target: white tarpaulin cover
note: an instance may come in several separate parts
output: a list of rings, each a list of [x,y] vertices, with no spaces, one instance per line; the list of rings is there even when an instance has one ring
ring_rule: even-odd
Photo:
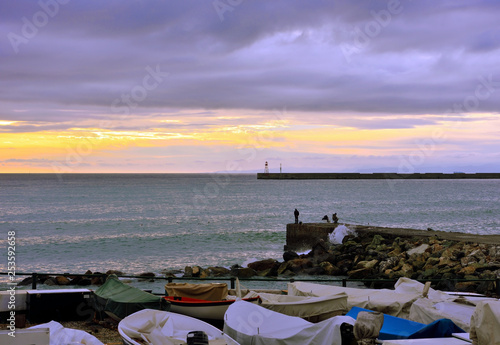
[[[302,296],[295,296],[253,292],[251,296],[259,296],[260,300],[259,306],[260,305],[266,308],[286,315],[299,317],[307,319],[312,318],[315,320],[308,320],[314,322],[323,320],[336,315],[344,314],[348,311],[347,306],[347,295],[344,293],[320,297]],[[244,296],[248,297],[249,295]]]
[[[31,327],[29,329],[45,328],[49,328],[50,334],[50,345],[55,345],[68,344],[75,345],[79,344],[92,345],[104,345],[102,342],[92,335],[82,330],[78,330],[64,327],[59,323],[55,321],[50,321],[50,322]]]
[[[347,302],[347,308],[350,309],[355,306],[380,312],[390,315],[403,318],[407,318],[409,314],[412,303],[422,295],[422,292],[400,293],[393,290],[383,289],[373,289],[353,288],[302,282],[288,283],[288,292],[290,295],[303,296],[325,296],[342,293],[346,293],[348,297]]]
[[[472,340],[474,345],[500,345],[500,301],[484,301],[478,303],[471,319],[470,339]]]
[[[409,319],[418,322],[428,324],[439,319],[447,318],[454,322],[454,323],[465,331],[468,332],[470,328],[470,320],[475,308],[474,306],[449,301],[445,302],[436,302],[426,298],[421,298],[414,302],[410,309]]]
[[[482,301],[489,300],[492,298],[471,296],[463,296],[459,297],[443,292],[432,289],[429,289],[428,298],[420,298],[413,303],[410,309],[409,319],[418,322],[428,324],[439,319],[446,318],[451,320],[459,327],[468,332],[470,328],[471,317],[474,312],[476,304]],[[400,278],[395,285],[395,291],[407,293],[422,291],[424,284],[407,278]]]
[[[121,321],[118,326],[118,330],[125,344],[142,345],[146,339],[148,344],[155,345],[166,345],[185,344],[187,338],[187,334],[192,331],[202,331],[206,333],[210,342],[212,343],[232,345],[239,345],[238,343],[215,327],[207,323],[194,318],[183,315],[170,312],[149,309],[145,309],[128,316]]]
[[[225,323],[224,328],[224,332],[243,345],[322,345],[326,344],[333,345],[341,345],[341,340],[340,325],[345,322],[354,325],[355,321],[353,318],[346,316],[336,316],[318,323],[311,323],[301,318],[286,315],[272,311],[252,303],[241,301],[237,301],[230,306],[227,311],[224,318]]]
[[[470,345],[470,343],[466,341],[455,338],[430,338],[428,339],[410,339],[388,340],[383,342],[382,345]]]

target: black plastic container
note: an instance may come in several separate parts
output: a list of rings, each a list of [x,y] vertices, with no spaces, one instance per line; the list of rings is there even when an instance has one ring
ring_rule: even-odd
[[[209,344],[208,337],[206,333],[202,331],[192,331],[187,334],[187,345],[207,345]]]

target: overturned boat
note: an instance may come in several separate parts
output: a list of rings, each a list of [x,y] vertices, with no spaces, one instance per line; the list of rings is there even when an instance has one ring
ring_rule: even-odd
[[[143,309],[169,310],[170,307],[168,302],[160,296],[157,296],[121,282],[116,275],[110,275],[102,286],[95,290],[90,301],[91,305],[98,315],[102,317],[103,312],[112,318],[118,321],[131,314]]]
[[[241,344],[246,345],[322,345],[327,344],[338,345],[342,345],[341,325],[346,323],[350,325],[354,325],[354,318],[347,316],[336,316],[318,323],[311,323],[299,317],[285,315],[265,308],[255,304],[242,301],[238,301],[230,305],[224,317],[224,332]]]
[[[145,309],[126,317],[118,324],[118,331],[125,345],[136,345],[149,344],[153,345],[178,344],[206,344],[229,345],[238,345],[240,344],[223,332],[215,327],[198,319],[176,313],[149,309]]]
[[[319,322],[327,319],[331,317],[344,314],[348,311],[347,306],[347,294],[343,293],[318,297],[306,296],[293,296],[281,294],[251,292],[244,297],[259,297],[259,305],[270,310],[290,316],[297,316],[311,322]]]

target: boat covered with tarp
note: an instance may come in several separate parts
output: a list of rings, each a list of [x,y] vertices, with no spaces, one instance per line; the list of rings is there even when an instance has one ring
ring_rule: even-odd
[[[208,321],[217,320],[223,320],[224,315],[228,307],[237,300],[242,298],[235,295],[228,295],[227,283],[205,283],[201,284],[183,283],[166,283],[165,290],[167,295],[163,298],[170,303],[170,311]],[[259,296],[245,296],[243,300],[255,303],[259,301]]]
[[[318,297],[306,296],[292,296],[284,294],[250,292],[245,297],[259,297],[259,305],[268,309],[287,315],[300,317],[308,321],[315,322],[322,321],[331,317],[344,314],[348,311],[347,306],[347,293],[342,293]]]
[[[128,316],[121,321],[118,326],[118,331],[125,345],[141,345],[145,344],[158,345],[194,344],[225,345],[240,345],[235,340],[217,328],[203,321],[187,316],[171,312],[146,309]]]
[[[354,325],[355,321],[352,317],[346,316],[336,316],[317,323],[312,323],[299,317],[289,316],[267,309],[256,304],[243,301],[238,301],[230,305],[224,317],[224,332],[239,343],[243,345],[322,345],[326,344],[337,345],[341,345],[342,341],[341,328],[342,324]]]
[[[228,287],[226,283],[203,283],[199,284],[187,283],[167,283],[165,286],[165,292],[167,296],[180,297],[186,297],[201,300],[214,301],[218,301],[226,299],[228,295]]]
[[[169,310],[170,307],[167,301],[161,296],[157,296],[150,293],[121,282],[116,275],[110,275],[102,286],[95,290],[91,298],[91,304],[98,316],[102,318],[104,312],[115,320],[120,320],[129,315],[143,309]]]

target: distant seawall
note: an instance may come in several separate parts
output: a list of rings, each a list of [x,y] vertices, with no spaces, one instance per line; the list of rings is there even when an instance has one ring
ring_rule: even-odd
[[[257,173],[257,179],[500,179],[500,173],[411,173],[407,174],[397,173]]]

